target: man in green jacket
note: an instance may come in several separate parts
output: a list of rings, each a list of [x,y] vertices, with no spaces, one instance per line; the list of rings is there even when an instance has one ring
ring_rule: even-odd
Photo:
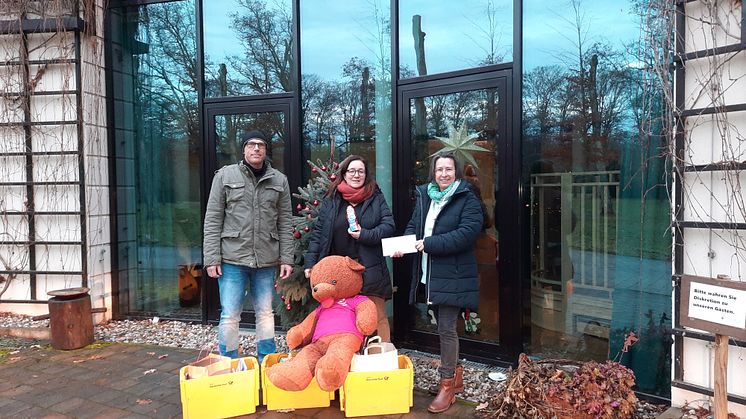
[[[274,284],[279,264],[279,279],[285,279],[292,273],[293,251],[291,195],[286,176],[266,163],[267,140],[261,131],[251,131],[243,139],[243,160],[235,164],[225,166],[215,173],[205,214],[204,231],[204,265],[209,276],[218,278],[220,295],[221,311],[219,326],[219,350],[221,354],[234,358],[238,357],[238,332],[246,287],[248,282],[256,319],[257,354],[260,363],[265,355],[275,352],[273,302]]]

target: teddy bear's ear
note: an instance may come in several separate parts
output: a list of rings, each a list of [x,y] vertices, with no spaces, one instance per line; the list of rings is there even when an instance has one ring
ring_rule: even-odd
[[[357,262],[353,259],[347,256],[346,255],[345,260],[347,267],[353,271],[358,272],[362,272],[365,270],[364,266]]]

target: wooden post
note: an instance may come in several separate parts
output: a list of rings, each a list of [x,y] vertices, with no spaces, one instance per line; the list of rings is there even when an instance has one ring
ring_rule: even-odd
[[[714,376],[714,419],[727,419],[728,415],[727,386],[727,375],[728,353],[729,336],[716,333],[715,338]],[[725,280],[730,280],[730,276],[725,274],[718,274],[716,279]]]
[[[727,372],[728,350],[729,336],[716,334],[715,339],[714,374],[714,419],[727,419],[728,415],[727,386]]]

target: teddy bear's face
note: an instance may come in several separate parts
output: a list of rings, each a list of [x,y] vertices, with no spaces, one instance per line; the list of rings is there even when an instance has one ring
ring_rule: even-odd
[[[349,257],[337,256],[327,256],[320,261],[312,268],[310,280],[313,298],[320,302],[323,307],[327,308],[331,306],[335,300],[352,297],[360,293],[362,286],[362,272],[365,270],[363,266]]]

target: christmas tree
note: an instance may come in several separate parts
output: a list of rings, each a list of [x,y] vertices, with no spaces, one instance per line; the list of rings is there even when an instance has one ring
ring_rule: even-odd
[[[281,323],[285,328],[289,328],[303,320],[309,312],[316,308],[317,303],[311,295],[310,282],[304,275],[304,255],[308,247],[308,243],[314,227],[321,203],[331,184],[337,177],[338,164],[331,159],[325,163],[318,159],[316,163],[308,161],[312,175],[306,187],[298,187],[298,193],[293,193],[294,197],[301,201],[296,207],[298,215],[294,216],[293,225],[293,233],[295,240],[293,273],[286,279],[277,281],[275,285],[277,291],[280,296],[281,304],[275,311],[280,315]]]

